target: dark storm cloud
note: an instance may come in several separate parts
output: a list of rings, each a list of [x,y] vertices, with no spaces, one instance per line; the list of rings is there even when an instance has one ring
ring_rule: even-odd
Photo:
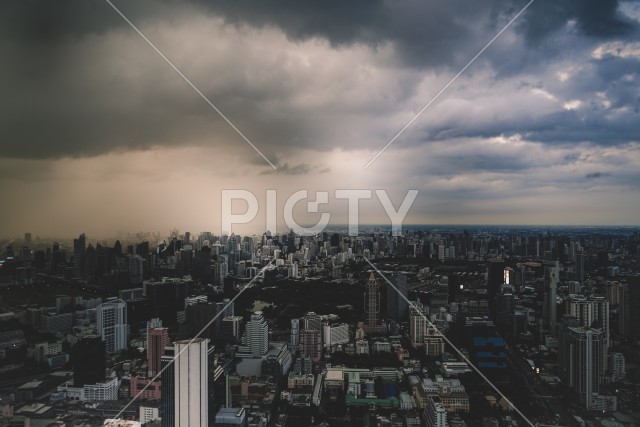
[[[48,158],[93,156],[116,150],[142,150],[193,143],[240,151],[251,163],[263,161],[246,147],[237,135],[153,52],[103,0],[11,0],[0,4],[0,53],[8,66],[0,68],[0,148],[4,157],[44,159]],[[143,0],[134,2],[114,1],[135,23],[163,28],[195,19],[195,15],[222,16],[229,25],[281,29],[293,42],[322,37],[337,50],[363,45],[378,48],[391,42],[398,69],[408,68],[452,74],[526,2],[501,0],[427,2],[414,0],[399,2],[377,0],[254,2],[223,1],[157,2]],[[256,74],[273,75],[261,86],[243,78],[258,61],[239,69],[230,77],[210,76],[225,81],[209,91],[203,78],[193,80],[270,158],[290,147],[330,149],[342,142],[336,135],[343,130],[331,123],[345,121],[344,127],[373,127],[370,123],[404,105],[416,88],[416,81],[399,81],[394,93],[385,94],[386,102],[340,108],[341,99],[335,99],[336,107],[318,113],[291,103],[301,88],[287,86],[288,76],[274,67],[257,70]],[[626,142],[637,134],[633,125],[640,101],[637,92],[628,88],[636,83],[623,81],[621,76],[638,62],[631,59],[621,66],[617,60],[602,61],[600,78],[582,79],[594,87],[602,87],[605,81],[613,108],[632,105],[632,111],[605,118],[597,108],[586,112],[563,111],[535,116],[467,122],[465,115],[453,120],[431,120],[423,133],[430,141],[460,136],[491,136],[522,133],[532,140],[545,142],[595,140],[604,143]],[[596,38],[628,34],[634,27],[617,14],[617,2],[597,0],[556,2],[537,0],[516,24],[514,32],[524,34],[532,43],[551,35],[573,18],[581,34]],[[309,165],[286,166],[290,173],[309,173]],[[506,54],[494,46],[501,57],[486,55],[500,68]],[[132,55],[125,45],[109,45],[109,39],[136,45]],[[425,139],[403,140],[404,145],[425,143]],[[518,69],[533,60],[522,54]],[[355,148],[363,148],[363,142],[349,142]],[[196,55],[206,55],[205,44]],[[177,52],[167,51],[168,56],[175,57]],[[230,146],[220,141],[239,142]]]
[[[257,2],[242,2],[235,0],[223,0],[213,1],[201,0],[202,4],[233,22],[248,23],[252,25],[276,25],[294,39],[303,39],[311,37],[324,37],[336,46],[359,42],[375,45],[383,41],[393,41],[407,64],[420,65],[464,64],[479,41],[487,40],[525,5],[527,1],[499,0],[481,0],[477,1],[457,0],[442,2],[409,1],[401,2],[370,0],[345,1],[337,0],[289,1],[268,0]],[[629,34],[636,26],[618,13],[618,0],[536,0],[516,24],[532,44],[537,44],[574,19],[581,34],[593,37],[607,37]]]
[[[597,172],[593,172],[591,173],[587,173],[585,176],[585,178],[590,179],[596,179],[610,176],[610,174],[609,173]]]
[[[619,0],[566,0],[562,1],[546,0],[538,0],[518,25],[532,44],[537,44],[548,37],[556,30],[566,25],[569,20],[575,20],[578,28],[583,34],[591,37],[604,38],[629,34],[637,26],[618,13]]]

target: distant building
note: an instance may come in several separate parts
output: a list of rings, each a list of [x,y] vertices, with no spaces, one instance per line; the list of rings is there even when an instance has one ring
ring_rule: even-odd
[[[149,378],[154,377],[161,369],[161,358],[164,352],[165,347],[169,344],[169,339],[168,328],[155,328],[147,331],[147,351],[148,373]]]
[[[395,289],[387,283],[386,286],[387,312],[387,317],[392,320],[399,321],[405,321],[408,313],[408,303],[406,299],[408,296],[408,292],[409,288],[406,273],[402,272],[396,272],[394,281]]]
[[[544,296],[543,315],[544,327],[552,336],[557,337],[557,321],[556,317],[557,309],[557,286],[559,278],[559,261],[554,261],[552,262],[545,262],[544,273]]]
[[[97,330],[103,342],[105,342],[107,353],[116,353],[127,349],[128,343],[127,304],[122,300],[117,300],[109,301],[99,305],[96,310]]]

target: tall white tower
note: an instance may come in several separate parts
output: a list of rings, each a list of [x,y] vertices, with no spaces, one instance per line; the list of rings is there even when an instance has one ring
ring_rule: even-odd
[[[174,364],[174,385],[175,389],[174,400],[175,427],[208,426],[208,382],[209,378],[208,371],[208,339],[197,338],[192,340],[183,340],[174,342],[176,358]]]
[[[128,335],[127,312],[126,304],[122,299],[109,301],[99,305],[96,311],[97,331],[105,345],[107,353],[116,353],[127,349],[128,343]]]

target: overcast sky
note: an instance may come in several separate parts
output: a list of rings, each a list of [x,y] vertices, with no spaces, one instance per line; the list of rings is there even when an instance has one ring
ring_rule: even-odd
[[[107,236],[118,231],[220,231],[221,189],[249,189],[262,201],[258,217],[250,226],[233,231],[259,231],[264,224],[264,190],[278,189],[280,228],[282,204],[295,190],[330,191],[330,203],[319,208],[344,224],[347,201],[333,198],[335,189],[386,189],[396,207],[410,188],[420,190],[405,223],[542,224],[639,224],[640,198],[640,2],[599,0],[536,0],[367,170],[362,168],[525,5],[525,1],[490,0],[386,1],[150,1],[113,2],[278,168],[276,172],[103,0],[11,0],[0,3],[0,158],[1,236],[18,236],[27,231],[46,237],[79,234]],[[360,222],[389,223],[375,195],[360,204]],[[320,214],[299,214],[299,222],[315,223]]]

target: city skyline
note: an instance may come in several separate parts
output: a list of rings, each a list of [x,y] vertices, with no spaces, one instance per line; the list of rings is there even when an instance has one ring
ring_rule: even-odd
[[[386,189],[396,205],[411,188],[420,192],[404,223],[636,225],[639,205],[638,77],[640,6],[631,1],[532,3],[371,166],[363,170],[368,161],[452,79],[527,3],[511,1],[453,2],[438,6],[414,3],[330,4],[318,9],[313,3],[284,6],[270,2],[258,7],[206,2],[114,4],[278,168],[274,171],[106,2],[65,1],[54,5],[19,2],[3,4],[0,52],[12,66],[4,69],[0,83],[5,94],[1,119],[0,189],[4,207],[0,235],[13,236],[26,230],[38,235],[105,235],[116,230],[219,230],[221,190],[241,188],[254,192],[262,205],[266,189],[279,189],[278,205],[298,189],[332,192],[340,188]],[[361,201],[361,223],[385,223],[385,213],[375,199]],[[346,223],[346,201],[329,201],[337,223]],[[315,223],[317,216],[302,215],[299,222]],[[259,214],[253,229],[260,229],[265,215]]]

